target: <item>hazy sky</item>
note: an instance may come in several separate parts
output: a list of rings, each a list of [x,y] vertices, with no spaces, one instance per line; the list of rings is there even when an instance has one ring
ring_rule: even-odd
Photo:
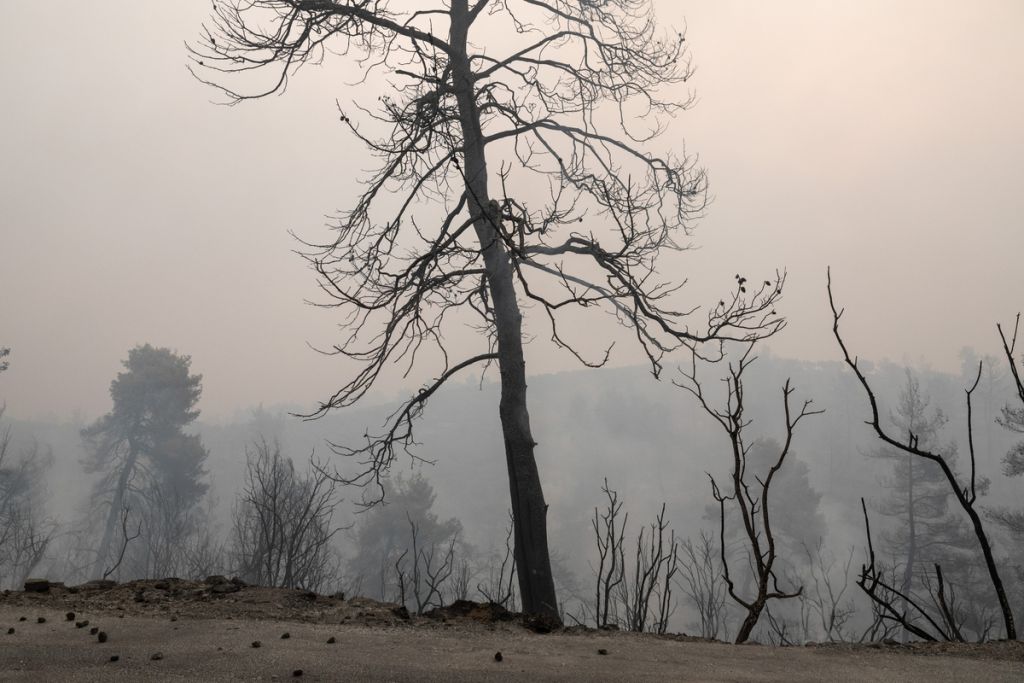
[[[342,58],[299,73],[286,95],[231,108],[212,105],[217,93],[196,83],[185,69],[185,41],[194,39],[210,5],[204,0],[151,3],[126,0],[53,4],[0,0],[0,21],[7,29],[0,51],[0,346],[12,346],[11,369],[0,378],[0,396],[14,416],[81,413],[88,420],[109,408],[108,387],[129,347],[146,341],[192,355],[194,370],[205,375],[202,409],[213,418],[256,403],[311,403],[339,384],[349,366],[310,351],[305,342],[326,346],[335,336],[336,315],[301,303],[316,294],[312,275],[294,254],[289,228],[309,238],[325,237],[324,216],[349,205],[369,157],[338,125],[334,98],[344,99],[355,69]],[[847,307],[847,338],[860,355],[955,368],[961,346],[995,349],[995,325],[1024,308],[1024,2],[680,2],[660,0],[660,17],[665,24],[688,25],[699,105],[681,116],[663,142],[699,154],[709,173],[714,201],[695,235],[699,249],[676,260],[694,284],[688,302],[716,301],[738,271],[759,279],[785,265],[790,277],[783,308],[791,325],[769,345],[776,354],[813,359],[836,359],[824,287],[825,265],[832,264],[837,293]],[[530,349],[532,372],[574,367],[570,357]],[[635,363],[639,357],[623,348],[615,363]]]

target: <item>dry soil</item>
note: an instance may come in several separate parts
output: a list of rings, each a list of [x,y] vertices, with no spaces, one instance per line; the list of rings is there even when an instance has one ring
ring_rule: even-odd
[[[680,637],[664,637],[574,629],[544,634],[534,633],[507,614],[481,606],[409,619],[392,605],[362,599],[348,600],[293,591],[169,579],[73,589],[55,586],[45,593],[12,592],[0,595],[0,681],[228,681],[259,680],[368,681],[929,681],[1024,681],[1024,642],[992,643],[984,645],[844,646],[771,647],[756,645],[739,646]],[[105,642],[90,632],[95,627],[107,635]]]

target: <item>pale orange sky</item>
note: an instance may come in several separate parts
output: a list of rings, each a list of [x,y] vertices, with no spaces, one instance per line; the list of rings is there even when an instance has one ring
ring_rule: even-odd
[[[212,105],[217,94],[195,82],[185,69],[184,42],[195,38],[210,5],[202,0],[156,3],[108,0],[101,3],[0,3],[0,21],[7,29],[0,53],[0,346],[12,346],[11,367],[0,379],[0,396],[13,416],[81,413],[87,420],[109,408],[107,389],[129,347],[146,341],[193,355],[193,369],[204,374],[203,410],[213,418],[262,402],[312,404],[338,385],[348,366],[310,351],[305,342],[327,346],[335,336],[336,314],[302,305],[316,293],[312,275],[295,255],[288,228],[310,237],[325,236],[323,216],[350,205],[361,171],[373,162],[338,126],[334,98],[345,99],[355,70],[341,58],[299,73],[286,95],[231,108]],[[1024,87],[1024,4],[1017,2],[661,2],[657,3],[664,24],[687,25],[699,104],[679,117],[662,143],[698,153],[709,173],[714,201],[694,234],[699,250],[667,260],[663,271],[691,278],[690,303],[715,302],[738,271],[759,279],[787,266],[790,284],[782,305],[791,325],[769,344],[776,354],[818,360],[837,359],[824,290],[825,265],[831,263],[851,345],[861,356],[955,368],[961,346],[995,350],[995,325],[1024,308]],[[577,367],[571,358],[539,344],[530,348],[532,373]],[[637,363],[639,356],[623,342],[614,363]],[[602,315],[593,321],[595,335],[617,334]],[[459,343],[470,349],[477,341],[469,330]],[[383,385],[381,396],[393,396],[397,383]]]

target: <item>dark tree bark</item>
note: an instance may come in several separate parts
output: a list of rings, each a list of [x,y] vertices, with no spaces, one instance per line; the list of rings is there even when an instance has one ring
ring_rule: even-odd
[[[914,490],[914,480],[913,457],[907,454],[908,472],[906,495],[908,508],[907,517],[908,541],[906,552],[906,563],[902,580],[901,590],[906,595],[910,595],[913,577],[913,569],[917,560],[916,555],[916,524]],[[907,643],[908,631],[904,629],[901,636],[902,642]],[[907,601],[903,600],[903,611],[907,612]]]
[[[463,153],[470,214],[476,217],[473,223],[483,256],[495,323],[498,363],[501,381],[500,416],[504,440],[515,535],[515,551],[522,608],[526,614],[540,615],[559,624],[560,619],[549,555],[547,536],[547,510],[536,460],[527,404],[526,368],[522,338],[522,317],[516,294],[511,260],[501,236],[501,215],[491,209],[486,156],[473,83],[474,75],[466,50],[470,20],[467,0],[454,0],[451,5],[451,33],[453,82],[464,143]]]

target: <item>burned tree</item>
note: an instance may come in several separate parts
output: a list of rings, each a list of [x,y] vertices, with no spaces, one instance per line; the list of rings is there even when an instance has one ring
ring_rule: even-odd
[[[730,597],[747,612],[737,632],[735,643],[743,643],[748,639],[769,601],[796,598],[802,593],[802,586],[791,592],[780,589],[775,564],[778,558],[775,535],[770,515],[769,495],[772,482],[783,466],[790,451],[795,429],[803,418],[824,412],[811,409],[812,400],[806,400],[795,414],[789,401],[794,390],[788,379],[782,389],[785,437],[765,474],[748,470],[748,454],[758,441],[748,443],[743,430],[752,422],[745,414],[743,373],[756,359],[752,354],[755,345],[751,341],[737,363],[730,363],[728,375],[724,380],[727,394],[724,409],[713,406],[697,376],[695,361],[689,373],[683,373],[683,381],[673,383],[694,395],[704,409],[728,435],[732,459],[730,473],[730,484],[724,493],[714,477],[709,474],[713,496],[719,507],[720,529],[719,539],[724,577]],[[743,543],[753,575],[755,594],[751,597],[741,597],[731,574],[727,555],[726,534],[727,504],[739,511],[742,528]]]
[[[1001,325],[997,325],[1004,353],[1010,368],[1013,386],[1019,405],[1008,403],[1001,409],[1001,415],[997,420],[998,424],[1010,431],[1024,435],[1024,386],[1015,357],[1020,321],[1019,312],[1015,319],[1013,330],[1008,338]],[[989,516],[997,523],[1019,538],[1024,538],[1024,509],[1003,509],[989,510]],[[1008,477],[1024,477],[1024,437],[1003,456],[1003,474]]]
[[[231,534],[232,552],[237,571],[247,581],[256,585],[321,590],[338,578],[330,542],[340,528],[334,524],[335,509],[341,501],[336,497],[335,484],[320,468],[311,466],[306,474],[298,473],[291,459],[283,455],[277,442],[271,445],[261,438],[246,450],[246,478],[234,508]]]
[[[427,479],[418,473],[410,477],[394,475],[384,480],[387,504],[378,506],[360,515],[353,533],[354,551],[347,564],[349,573],[368,585],[378,587],[377,596],[382,600],[390,600],[398,593],[396,559],[403,554],[407,555],[405,560],[419,561],[419,550],[451,547],[460,549],[460,555],[466,555],[464,544],[459,540],[462,536],[462,523],[456,518],[441,519],[433,508],[436,497],[433,487]],[[417,549],[409,557],[409,551],[414,544]]]
[[[445,595],[449,588],[448,584],[453,577],[457,565],[456,554],[457,534],[453,534],[445,545],[439,546],[435,543],[425,543],[420,536],[420,525],[406,512],[406,517],[409,527],[409,546],[395,558],[394,567],[398,591],[396,601],[402,606],[407,608],[411,604],[415,614],[422,615],[431,607],[442,607]]]
[[[943,577],[940,563],[934,565],[937,588],[936,602],[939,609],[937,615],[933,616],[927,606],[913,595],[905,584],[897,586],[895,568],[888,570],[877,563],[866,504],[861,498],[868,549],[868,562],[862,566],[857,584],[871,601],[876,623],[890,622],[901,626],[905,634],[912,634],[926,641],[951,640],[963,642],[964,638],[945,594],[950,588]]]
[[[948,576],[966,581],[967,576],[974,573],[974,536],[963,521],[949,506],[953,495],[942,471],[935,463],[920,459],[911,454],[884,445],[868,455],[893,462],[892,473],[878,482],[891,493],[875,505],[876,510],[896,523],[881,537],[886,555],[903,560],[903,569],[900,592],[908,596],[928,583],[932,569],[940,559],[945,566]],[[923,393],[917,380],[908,369],[904,388],[899,395],[894,415],[889,416],[896,432],[916,435],[919,448],[942,454],[956,474],[956,443],[939,443],[940,430],[948,421],[940,410],[929,411],[930,397]],[[903,641],[910,633],[904,628]],[[903,611],[910,606],[904,601]]]
[[[666,120],[692,102],[666,100],[663,88],[684,83],[692,75],[682,34],[659,31],[649,0],[610,0],[598,3],[557,0],[459,0],[409,3],[351,0],[231,0],[215,3],[213,17],[192,49],[192,72],[236,102],[281,92],[299,67],[338,53],[350,55],[364,81],[375,73],[387,77],[394,91],[379,98],[379,109],[342,110],[341,123],[381,161],[352,209],[338,216],[334,240],[304,248],[329,305],[344,310],[346,337],[330,351],[363,363],[354,377],[320,405],[314,416],[358,402],[392,363],[410,367],[436,358],[435,377],[398,409],[380,433],[368,434],[363,445],[333,444],[336,451],[359,462],[357,471],[337,475],[343,482],[366,485],[366,504],[380,499],[380,480],[397,456],[414,444],[413,425],[428,399],[451,377],[469,368],[497,366],[501,382],[500,413],[515,527],[515,552],[524,611],[557,621],[558,611],[547,545],[546,510],[527,407],[522,307],[532,304],[555,345],[589,366],[602,366],[610,352],[586,348],[586,336],[567,337],[567,310],[603,307],[629,327],[658,375],[663,354],[681,346],[693,348],[727,339],[747,340],[772,334],[784,324],[773,311],[784,277],[748,290],[742,283],[700,322],[690,320],[696,310],[673,296],[682,285],[658,279],[654,263],[662,251],[685,249],[692,222],[705,205],[706,179],[691,155],[653,154],[650,142],[666,129]],[[469,320],[483,334],[478,354],[453,358],[444,339]],[[270,72],[266,84],[255,82],[261,72]]]
[[[498,553],[497,557],[492,555],[488,570],[488,576],[486,582],[477,584],[477,591],[487,602],[497,604],[504,608],[515,611],[517,607],[517,599],[514,581],[516,573],[514,549],[513,545],[514,525],[511,511],[509,511],[509,522],[505,530],[505,540],[504,549]]]
[[[606,479],[602,488],[608,500],[607,505],[602,513],[595,507],[592,523],[598,552],[598,562],[595,570],[596,580],[594,611],[595,625],[600,629],[617,626],[618,618],[614,606],[618,588],[625,580],[625,528],[628,521],[628,512],[619,519],[622,508],[617,492],[609,489]]]
[[[717,639],[720,633],[726,631],[726,588],[723,578],[723,570],[719,553],[715,547],[715,541],[711,533],[701,530],[697,544],[688,538],[681,543],[680,577],[679,584],[689,603],[697,613],[698,620],[695,624],[703,638]]]
[[[671,588],[679,569],[679,543],[666,518],[666,505],[663,503],[653,522],[640,529],[627,561],[626,529],[629,515],[621,512],[623,505],[616,491],[610,489],[606,478],[601,489],[607,500],[604,510],[595,509],[592,524],[598,555],[597,564],[594,568],[596,583],[593,611],[595,624],[599,629],[618,628],[636,632],[650,631],[663,634],[667,631],[669,620],[676,608]]]
[[[56,523],[45,516],[44,501],[46,472],[53,460],[52,452],[43,449],[34,441],[20,449],[15,449],[10,426],[5,426],[0,432],[0,587],[18,587],[41,562],[57,531]],[[0,403],[0,420],[5,412],[5,406]]]
[[[969,519],[983,556],[989,578],[999,603],[1006,637],[1012,640],[1017,638],[1014,618],[988,535],[976,504],[980,487],[984,484],[977,475],[972,419],[972,395],[981,377],[982,365],[979,361],[978,373],[972,386],[966,389],[966,431],[969,461],[969,476],[966,482],[961,481],[954,471],[949,459],[940,452],[930,450],[920,441],[920,436],[911,431],[905,435],[905,441],[893,435],[882,426],[878,400],[858,362],[858,358],[851,355],[840,333],[839,324],[845,309],[837,309],[831,289],[831,275],[829,271],[827,282],[827,291],[833,318],[833,334],[842,352],[845,363],[850,367],[867,396],[872,416],[866,421],[884,444],[939,467],[955,499]],[[897,600],[916,607],[913,600],[895,587],[881,582],[874,567],[874,554],[872,550],[869,564],[863,569],[859,584],[876,604],[885,605],[884,610],[892,620],[897,621],[912,633],[926,639],[935,638],[909,622],[907,612],[894,609],[891,604]],[[951,611],[947,602],[940,564],[935,563],[935,572],[938,585],[936,599],[944,621]],[[962,636],[947,625],[941,626],[932,618],[924,615],[940,637],[962,640]],[[866,528],[868,524],[866,507],[864,512]]]
[[[838,564],[840,578],[836,579],[834,570],[837,565],[837,558],[826,550],[824,540],[820,539],[813,547],[805,544],[804,549],[812,587],[801,595],[801,601],[805,602],[811,613],[817,615],[820,626],[822,638],[830,642],[844,642],[851,639],[846,627],[856,611],[851,599],[843,600],[849,585],[850,568],[853,562],[855,548],[851,546],[845,560]]]

